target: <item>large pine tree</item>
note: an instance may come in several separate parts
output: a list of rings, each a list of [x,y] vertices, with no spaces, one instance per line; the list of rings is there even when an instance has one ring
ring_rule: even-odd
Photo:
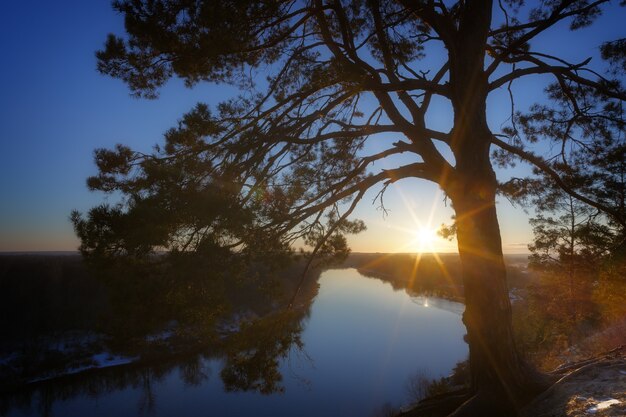
[[[224,248],[241,253],[280,251],[302,237],[318,251],[345,251],[344,233],[360,231],[364,225],[347,219],[368,190],[409,178],[421,178],[438,184],[449,198],[456,215],[456,231],[463,272],[466,306],[464,317],[470,351],[473,396],[454,415],[508,415],[546,386],[546,381],[521,359],[512,336],[511,315],[495,201],[499,183],[492,167],[494,144],[499,163],[515,156],[532,164],[573,195],[601,208],[602,202],[571,187],[558,166],[525,148],[523,134],[515,130],[508,138],[492,131],[487,122],[487,101],[491,93],[524,77],[549,75],[555,83],[544,91],[547,100],[557,97],[578,117],[600,119],[602,105],[620,113],[626,94],[619,81],[592,70],[584,50],[580,62],[571,63],[541,51],[539,38],[548,30],[582,29],[592,24],[608,1],[558,0],[525,3],[521,0],[467,0],[455,2],[394,0],[306,0],[302,1],[242,0],[119,0],[113,6],[125,16],[126,36],[110,36],[98,55],[98,70],[127,82],[133,94],[153,98],[168,79],[179,76],[190,86],[202,81],[231,83],[241,88],[241,95],[211,110],[200,104],[166,135],[164,145],[148,156],[123,147],[95,152],[100,174],[88,180],[90,188],[123,194],[122,206],[94,208],[85,219],[75,213],[74,220],[85,254],[139,256],[160,248],[183,251]],[[454,115],[450,131],[438,131],[429,126],[431,102],[447,100]],[[602,47],[616,75],[623,70],[625,40],[617,40]],[[378,161],[399,161],[398,154],[411,155],[413,161],[382,170]]]

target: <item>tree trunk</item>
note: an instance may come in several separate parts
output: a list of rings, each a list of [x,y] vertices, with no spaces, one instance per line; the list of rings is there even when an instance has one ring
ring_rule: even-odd
[[[500,231],[495,204],[497,181],[490,160],[490,143],[491,133],[487,125],[485,105],[470,100],[458,102],[454,112],[458,115],[453,132],[453,149],[456,159],[456,170],[446,188],[456,214],[458,248],[461,259],[466,308],[463,317],[467,330],[467,341],[469,345],[472,386],[475,397],[458,410],[453,416],[475,415],[488,416],[515,416],[515,411],[549,386],[549,380],[531,368],[521,357],[516,347],[513,335],[511,306],[508,292]],[[474,77],[474,85],[481,85]]]
[[[492,409],[494,415],[513,415],[514,410],[527,402],[535,395],[547,387],[546,380],[528,366],[517,351],[513,335],[511,309],[506,281],[506,274],[501,245],[501,240],[495,205],[495,177],[487,178],[465,177],[457,195],[451,196],[456,215],[458,245],[462,266],[466,308],[462,319],[467,329],[467,341],[469,345],[472,389],[480,398],[482,414]]]
[[[497,180],[491,165],[490,150],[492,134],[488,126],[486,112],[488,90],[488,78],[484,71],[485,44],[490,25],[492,1],[488,0],[474,0],[466,3],[463,9],[458,30],[447,45],[450,67],[451,102],[455,113],[450,145],[456,160],[454,171],[442,186],[451,199],[456,215],[457,237],[462,267],[466,309],[463,318],[467,331],[467,341],[469,345],[472,388],[475,396],[452,415],[513,416],[518,408],[548,386],[547,378],[532,370],[521,357],[514,342],[511,312],[500,233],[495,204]]]

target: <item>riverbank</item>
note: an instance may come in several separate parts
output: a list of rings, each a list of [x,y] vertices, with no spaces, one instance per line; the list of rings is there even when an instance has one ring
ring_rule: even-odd
[[[407,253],[388,254],[372,253],[354,253],[340,266],[345,267],[353,267],[366,276],[370,276],[388,282],[397,290],[404,289],[413,294],[420,295],[426,294],[458,302],[464,302],[462,275],[459,254],[449,253],[438,254],[432,253],[415,254]],[[505,255],[505,262],[507,269],[507,280],[512,300],[520,297],[524,289],[533,282],[535,276],[527,267],[527,255]]]
[[[609,352],[574,363],[566,364],[554,370],[553,374],[560,377],[556,383],[521,411],[521,417],[582,417],[586,416],[603,417],[616,417],[626,415],[626,347],[621,346]]]

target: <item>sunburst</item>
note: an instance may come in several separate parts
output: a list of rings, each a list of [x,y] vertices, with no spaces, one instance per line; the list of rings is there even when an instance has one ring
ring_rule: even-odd
[[[435,251],[435,247],[438,239],[437,231],[438,230],[423,226],[418,228],[415,232],[415,243],[417,251],[421,253],[426,252],[431,252]]]

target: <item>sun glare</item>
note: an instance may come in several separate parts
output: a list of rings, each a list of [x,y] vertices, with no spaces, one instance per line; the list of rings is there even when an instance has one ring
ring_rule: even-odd
[[[417,248],[418,252],[433,252],[435,244],[438,238],[437,230],[423,227],[416,230],[415,241]]]

